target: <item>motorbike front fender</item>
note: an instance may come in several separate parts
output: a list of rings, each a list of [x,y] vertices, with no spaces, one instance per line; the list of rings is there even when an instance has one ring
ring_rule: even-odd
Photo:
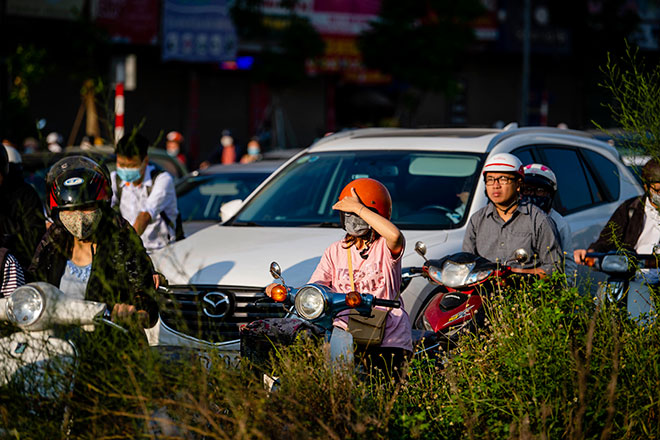
[[[70,340],[56,337],[50,330],[40,332],[16,332],[7,337],[0,339],[0,386],[10,385],[17,387],[23,395],[38,396],[46,399],[53,400],[71,391],[79,357],[75,346]]]

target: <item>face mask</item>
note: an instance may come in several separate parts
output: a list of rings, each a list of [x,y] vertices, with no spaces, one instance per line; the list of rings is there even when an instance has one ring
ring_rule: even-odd
[[[257,155],[260,153],[260,149],[257,147],[248,147],[247,151],[249,155]]]
[[[229,136],[223,136],[221,139],[221,143],[223,147],[227,147],[232,145],[233,143],[233,138]]]
[[[102,216],[102,213],[100,209],[89,212],[77,211],[61,211],[59,214],[59,219],[66,229],[75,237],[79,239],[86,239],[96,230]]]
[[[527,195],[523,195],[521,198],[522,203],[530,203],[535,205],[542,209],[546,213],[550,211],[552,203],[552,198],[545,196]]]
[[[127,182],[133,182],[140,179],[141,175],[140,168],[125,168],[117,167],[117,174],[122,181]]]
[[[176,149],[168,149],[167,151],[168,155],[172,157],[176,157],[179,153],[180,150],[178,148]]]
[[[360,237],[365,235],[369,233],[371,229],[368,223],[358,216],[354,214],[350,213],[342,213],[344,219],[343,223],[345,231],[349,234],[355,237]]]
[[[649,197],[652,204],[657,207],[660,207],[660,195],[652,191],[649,191]]]

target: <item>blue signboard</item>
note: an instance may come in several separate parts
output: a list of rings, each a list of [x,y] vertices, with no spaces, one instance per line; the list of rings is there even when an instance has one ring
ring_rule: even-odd
[[[238,39],[229,12],[231,0],[164,0],[162,36],[163,34],[162,55],[163,60],[175,60],[191,62],[217,62],[235,59]]]

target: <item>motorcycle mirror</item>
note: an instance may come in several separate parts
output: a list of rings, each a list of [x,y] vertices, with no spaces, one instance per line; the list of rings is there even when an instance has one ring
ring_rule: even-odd
[[[273,261],[270,266],[270,273],[275,279],[279,279],[283,281],[281,274],[281,269],[278,263],[274,261]]]
[[[426,255],[427,249],[425,243],[421,241],[417,241],[415,245],[415,251],[426,260],[425,253]]]
[[[521,248],[520,248],[515,251],[513,256],[516,261],[521,264],[523,264],[527,262],[529,258],[529,255],[525,249]]]
[[[656,246],[655,244],[652,250],[652,253],[655,255],[659,255],[660,253],[660,245],[656,244]]]

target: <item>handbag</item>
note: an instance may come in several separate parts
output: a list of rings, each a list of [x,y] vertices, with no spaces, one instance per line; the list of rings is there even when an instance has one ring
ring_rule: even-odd
[[[374,308],[370,316],[363,316],[353,309],[348,315],[348,323],[347,330],[352,334],[354,342],[359,345],[372,346],[379,346],[382,342],[384,335],[386,325],[387,317],[391,309],[389,308],[386,310]],[[347,249],[348,257],[349,275],[352,291],[355,291],[353,275],[351,252],[349,247]]]

